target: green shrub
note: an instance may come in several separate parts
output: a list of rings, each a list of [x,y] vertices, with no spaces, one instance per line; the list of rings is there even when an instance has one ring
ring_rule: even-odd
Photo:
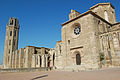
[[[104,53],[100,53],[100,61],[103,61],[104,59]]]

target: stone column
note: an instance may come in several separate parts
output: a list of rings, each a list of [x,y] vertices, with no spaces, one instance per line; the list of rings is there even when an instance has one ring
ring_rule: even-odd
[[[45,55],[45,60],[46,58],[45,63],[46,64],[45,67],[48,67],[48,57],[49,56]]]
[[[38,55],[38,67],[40,67],[40,55]]]
[[[44,55],[40,56],[42,57],[42,67],[45,67],[45,56]]]
[[[26,53],[25,58],[25,68],[28,68],[28,57],[29,49],[28,51],[29,48],[27,46],[26,51],[25,55]]]
[[[35,67],[35,55],[32,55],[32,67]]]
[[[53,67],[53,54],[50,58],[51,62],[50,60],[50,67]]]
[[[36,67],[38,67],[38,55],[36,55]]]
[[[18,58],[19,56],[18,66],[19,68],[23,68],[23,65],[24,61],[23,63],[24,59],[24,49],[22,47],[19,51],[19,54]]]
[[[35,64],[36,62],[36,67],[38,67],[38,55],[36,55],[35,62],[36,60]]]
[[[34,54],[34,62],[33,60],[34,64],[34,68],[36,68],[36,54]]]

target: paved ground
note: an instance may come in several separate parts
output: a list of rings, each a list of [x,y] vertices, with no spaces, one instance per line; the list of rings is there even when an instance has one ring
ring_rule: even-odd
[[[115,69],[100,70],[98,71],[99,70],[95,71],[86,71],[76,72],[60,71],[50,71],[46,72],[48,71],[42,72],[44,71],[40,72],[19,72],[21,73],[16,72],[8,73],[4,72],[0,73],[0,80],[120,80],[120,68],[117,68]]]

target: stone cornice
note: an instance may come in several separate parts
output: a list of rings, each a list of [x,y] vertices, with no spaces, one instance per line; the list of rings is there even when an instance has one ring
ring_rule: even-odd
[[[110,3],[99,3],[91,7],[90,8],[89,10],[93,9],[99,6],[100,5],[109,5],[114,9],[115,9],[113,5]]]

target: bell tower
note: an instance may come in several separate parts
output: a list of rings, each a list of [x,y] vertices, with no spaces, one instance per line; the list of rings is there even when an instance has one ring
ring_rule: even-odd
[[[113,5],[109,3],[101,3],[97,4],[90,8],[89,10],[93,11],[95,13],[107,21],[113,24],[116,23],[117,23],[115,11],[115,9]]]
[[[18,42],[19,28],[19,22],[17,18],[11,18],[10,17],[9,22],[6,27],[6,34],[5,41],[4,54],[4,61],[3,59],[4,68],[10,68],[11,62],[11,57],[12,53],[16,51],[18,48]]]

